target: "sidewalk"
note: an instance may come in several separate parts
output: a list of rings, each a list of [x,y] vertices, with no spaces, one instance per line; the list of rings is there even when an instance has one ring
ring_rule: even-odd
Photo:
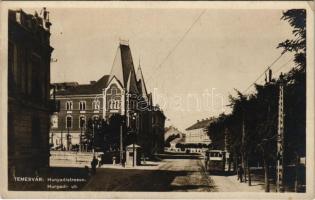
[[[237,175],[231,175],[227,176],[221,175],[210,175],[210,179],[214,182],[216,192],[264,192],[264,184],[260,182],[256,181],[251,181],[251,186],[248,186],[248,182],[245,183],[245,182],[240,183],[237,179]]]
[[[99,167],[96,168],[122,169],[133,169],[150,170],[154,170],[159,168],[159,167],[162,163],[161,161],[157,162],[150,161],[146,161],[146,163],[139,166],[134,166],[136,167],[130,166],[126,166],[124,167],[119,164],[103,164]],[[66,160],[51,160],[50,162],[50,166],[53,167],[68,167],[83,168],[87,165],[90,169],[91,167],[91,166],[90,162],[78,162]]]
[[[101,165],[100,169],[101,168],[105,168],[116,169],[133,169],[150,170],[154,170],[159,169],[159,168],[163,162],[159,161],[159,162],[146,161],[146,163],[138,166],[130,166],[126,165],[124,168],[122,165],[118,164],[105,164]]]

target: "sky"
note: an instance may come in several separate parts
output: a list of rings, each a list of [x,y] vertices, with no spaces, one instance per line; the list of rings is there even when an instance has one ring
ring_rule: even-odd
[[[140,63],[148,90],[153,93],[153,101],[161,107],[167,118],[166,125],[173,125],[183,131],[198,120],[216,116],[223,112],[230,112],[228,95],[235,95],[235,88],[243,92],[281,53],[281,49],[276,48],[278,43],[292,37],[292,30],[287,22],[280,20],[283,10],[254,10],[238,9],[232,10],[224,9],[220,10],[212,9],[207,10],[195,9],[172,9],[110,8],[91,8],[87,9],[77,8],[48,8],[52,24],[51,31],[51,45],[54,49],[52,57],[58,61],[51,64],[51,82],[75,81],[82,83],[97,80],[105,74],[109,74],[120,38],[129,41],[135,67]],[[273,66],[275,77],[282,71],[288,71],[293,65],[291,54],[284,54]],[[258,82],[263,83],[264,75]],[[247,92],[254,91],[252,86]]]

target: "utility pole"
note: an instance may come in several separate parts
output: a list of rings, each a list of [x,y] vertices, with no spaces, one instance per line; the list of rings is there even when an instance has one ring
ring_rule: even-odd
[[[70,136],[70,132],[69,134],[70,131],[68,126],[67,131],[67,137],[66,135],[67,139],[66,137],[67,141],[67,149],[69,152],[70,148],[70,143],[69,145],[70,140],[69,142]]]
[[[82,124],[81,127],[79,139],[79,150],[81,153],[82,149]]]
[[[277,142],[277,185],[276,183],[277,188],[277,192],[283,192],[284,190],[283,184],[284,172],[283,160],[284,146],[284,105],[283,82],[283,76],[281,72],[279,86],[279,90],[278,117],[278,123]]]
[[[138,114],[136,113],[134,113],[135,119],[135,130],[133,134],[134,134],[133,139],[133,168],[136,164],[136,154],[135,145],[137,138],[136,140],[137,136],[139,127],[138,126]]]
[[[123,165],[123,126],[121,123],[120,128],[120,164]]]
[[[228,155],[227,144],[228,146],[227,141],[228,130],[229,129],[225,128],[224,135],[224,148],[225,156],[224,167],[225,165],[224,170],[225,170],[228,163],[228,171],[230,171],[230,164],[228,156],[230,155]]]
[[[242,165],[242,166],[244,173],[244,181],[246,184],[246,177],[245,162],[245,157],[244,159],[245,155],[245,122],[244,115],[243,113],[242,128],[242,153],[241,157],[242,155],[242,161],[241,159]]]
[[[63,129],[61,129],[61,150],[63,150]]]

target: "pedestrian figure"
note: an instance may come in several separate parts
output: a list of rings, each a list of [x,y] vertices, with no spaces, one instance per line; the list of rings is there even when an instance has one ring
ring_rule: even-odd
[[[101,155],[99,155],[98,158],[98,167],[101,167],[102,163],[101,160],[102,162]]]
[[[239,165],[238,168],[238,180],[240,180],[240,182],[243,182],[243,175],[244,171],[241,165]]]
[[[93,156],[93,160],[91,161],[92,175],[95,175],[96,173],[96,167],[98,163],[98,161],[95,156]]]
[[[122,160],[122,167],[125,167],[126,161],[124,157]]]
[[[207,172],[208,170],[209,157],[206,152],[205,157],[205,168]]]

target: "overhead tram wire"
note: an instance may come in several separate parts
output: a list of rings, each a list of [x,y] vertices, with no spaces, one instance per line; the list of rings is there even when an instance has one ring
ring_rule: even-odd
[[[252,83],[242,92],[245,93],[260,79],[273,65],[286,53],[281,53],[279,57],[278,57],[264,70],[253,83]]]
[[[186,31],[180,39],[170,51],[167,55],[162,61],[154,70],[155,71],[162,67],[162,66],[168,58],[169,58],[179,45],[185,38],[192,29],[194,26],[206,11],[206,9],[204,9],[194,21]],[[156,73],[152,73],[147,80],[150,80],[155,74]]]
[[[274,73],[277,73],[278,72],[289,64],[294,58],[293,56],[292,58],[287,61],[287,62],[282,65],[277,69],[276,69]]]

